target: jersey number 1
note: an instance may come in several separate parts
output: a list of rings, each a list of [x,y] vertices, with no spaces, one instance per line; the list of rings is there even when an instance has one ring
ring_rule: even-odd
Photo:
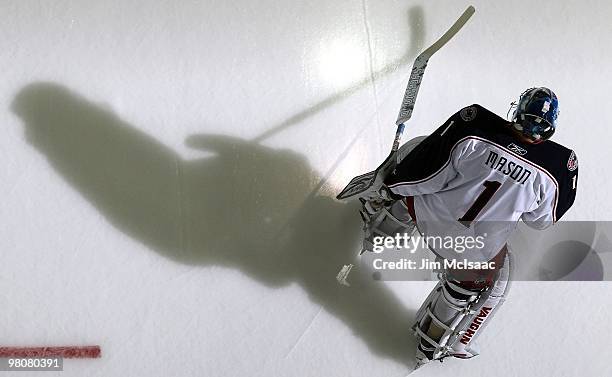
[[[486,187],[480,194],[472,205],[462,217],[457,220],[467,227],[470,227],[471,224],[482,210],[486,204],[490,201],[492,197],[499,188],[502,183],[498,181],[486,181],[482,184]]]

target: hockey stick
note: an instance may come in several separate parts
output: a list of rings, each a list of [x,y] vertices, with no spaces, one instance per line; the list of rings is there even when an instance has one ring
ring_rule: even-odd
[[[397,128],[390,154],[380,166],[375,170],[353,178],[345,188],[338,194],[336,198],[342,200],[357,195],[362,194],[372,189],[378,189],[386,175],[395,168],[397,161],[393,158],[397,153],[405,126],[405,124],[411,117],[425,69],[430,58],[454,36],[466,23],[474,13],[476,8],[469,6],[457,20],[437,41],[424,51],[415,59],[407,86],[396,122]]]

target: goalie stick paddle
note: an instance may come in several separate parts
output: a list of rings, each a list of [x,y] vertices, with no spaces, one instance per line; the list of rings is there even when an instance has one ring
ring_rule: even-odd
[[[434,43],[424,51],[415,59],[400,109],[396,122],[397,128],[392,147],[391,152],[385,160],[376,170],[354,177],[344,189],[335,197],[340,200],[364,193],[373,187],[378,187],[384,178],[390,171],[394,169],[397,162],[394,158],[399,147],[405,124],[411,117],[420,85],[428,62],[432,55],[447,43],[466,23],[475,12],[474,6],[469,6],[451,27]]]

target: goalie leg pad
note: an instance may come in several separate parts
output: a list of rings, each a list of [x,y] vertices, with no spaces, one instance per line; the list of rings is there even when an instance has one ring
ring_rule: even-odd
[[[510,256],[504,251],[503,258],[500,258],[501,266],[495,273],[494,279],[485,279],[487,284],[482,285],[456,280],[453,276],[452,271],[445,271],[439,275],[440,280],[423,304],[417,313],[416,324],[412,327],[418,340],[417,359],[421,365],[429,360],[440,359],[450,356],[461,358],[470,358],[479,354],[474,347],[474,342],[494,313],[502,304],[509,288],[510,270]]]
[[[478,352],[474,344],[477,338],[488,324],[495,313],[503,304],[510,288],[512,257],[511,253],[506,253],[504,260],[495,280],[489,289],[482,295],[474,309],[470,315],[463,319],[457,328],[460,330],[450,344],[451,350],[451,355],[456,357],[467,358],[478,355]]]

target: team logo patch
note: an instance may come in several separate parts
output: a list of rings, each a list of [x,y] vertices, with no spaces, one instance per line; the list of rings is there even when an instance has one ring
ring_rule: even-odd
[[[460,116],[462,120],[467,122],[471,121],[475,119],[477,114],[477,110],[475,106],[471,106],[469,107],[463,108],[460,112]]]
[[[569,171],[573,171],[577,169],[578,167],[578,161],[574,151],[572,151],[572,152],[567,163],[567,167]]]
[[[527,150],[513,143],[512,143],[507,146],[507,147],[509,150],[522,156],[524,156],[526,153],[527,155]]]

